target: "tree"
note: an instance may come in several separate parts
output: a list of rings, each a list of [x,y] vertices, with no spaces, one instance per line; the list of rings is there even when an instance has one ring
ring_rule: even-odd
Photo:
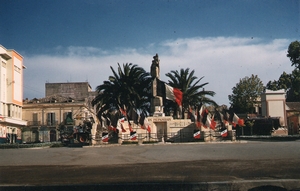
[[[291,85],[291,75],[286,73],[287,72],[283,72],[279,78],[278,81],[274,80],[275,81],[269,81],[266,86],[266,89],[272,90],[274,91],[282,89],[288,90]]]
[[[259,101],[258,98],[260,98],[260,94],[263,92],[264,88],[263,84],[259,77],[256,75],[254,75],[252,73],[251,77],[246,77],[242,79],[240,79],[239,83],[237,83],[235,87],[232,88],[233,92],[233,94],[228,96],[231,105],[236,113],[253,113],[254,111],[254,105]]]
[[[288,52],[287,57],[289,57],[291,62],[292,62],[291,66],[295,66],[296,68],[300,69],[300,43],[299,41],[295,41],[291,43],[288,48]]]
[[[271,90],[275,90],[284,89],[286,92],[286,101],[289,102],[299,102],[300,100],[300,42],[296,41],[292,42],[291,42],[288,48],[288,52],[287,57],[289,57],[291,62],[292,62],[291,66],[295,66],[295,68],[290,75],[286,73],[284,71],[276,82],[276,80],[268,82],[266,88]]]
[[[201,84],[198,83],[205,77],[201,77],[201,78],[197,80],[197,78],[194,74],[194,70],[193,69],[190,73],[188,68],[186,69],[181,69],[180,72],[176,70],[166,74],[166,76],[170,78],[170,80],[168,80],[168,84],[173,87],[176,88],[180,89],[183,93],[182,110],[182,119],[184,116],[184,112],[188,110],[190,106],[195,106],[200,104],[201,103],[207,103],[217,105],[214,101],[207,97],[208,96],[214,96],[216,92],[210,91],[206,91],[204,90],[204,86],[208,84],[208,82]],[[168,102],[169,104],[164,106],[167,109],[174,108],[174,102],[173,105]]]
[[[297,68],[292,71],[292,74],[289,75],[290,78],[288,79],[290,82],[289,86],[287,86],[286,99],[287,102],[300,102],[300,69],[297,69]]]
[[[270,81],[267,83],[266,88],[274,91],[277,90],[284,89],[286,92],[286,101],[289,102],[299,102],[300,100],[300,70],[296,68],[295,68],[290,75],[285,72],[282,73],[278,80]]]
[[[111,109],[124,109],[128,110],[132,109],[141,111],[141,112],[145,113],[149,112],[151,94],[150,90],[151,84],[151,79],[150,74],[146,72],[143,68],[139,67],[136,65],[125,63],[127,64],[123,64],[123,69],[118,63],[118,68],[117,72],[111,67],[110,67],[114,75],[109,76],[109,80],[103,82],[103,84],[96,87],[97,95],[92,102],[93,106],[97,106],[97,111],[98,119],[105,112],[109,111]]]

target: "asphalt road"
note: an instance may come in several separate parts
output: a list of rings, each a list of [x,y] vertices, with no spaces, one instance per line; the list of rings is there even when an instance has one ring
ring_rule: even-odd
[[[47,148],[25,149],[8,149],[0,150],[0,190],[26,189],[47,190],[71,189],[76,190],[86,189],[91,190],[205,190],[254,190],[258,188],[292,190],[300,190],[300,140],[296,141],[274,142],[261,142],[257,141],[237,143],[214,143],[192,144],[170,144],[118,146],[72,148]]]

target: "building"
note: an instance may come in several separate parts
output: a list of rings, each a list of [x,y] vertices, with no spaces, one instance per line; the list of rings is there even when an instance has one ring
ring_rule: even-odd
[[[269,117],[279,117],[280,124],[282,127],[286,127],[287,125],[286,108],[285,95],[286,95],[284,90],[273,91],[271,90],[266,90],[263,94],[262,92],[261,98],[262,116]]]
[[[58,141],[60,137],[59,128],[64,125],[71,132],[75,126],[78,126],[83,123],[83,121],[90,119],[91,115],[89,109],[89,102],[94,98],[95,92],[92,91],[91,87],[88,82],[76,82],[74,83],[45,83],[45,89],[46,95],[44,98],[28,100],[29,99],[24,100],[23,109],[23,119],[27,121],[28,125],[24,129],[22,138],[24,142],[45,142]]]
[[[300,102],[286,102],[286,110],[287,116],[288,130],[288,134],[291,135],[299,134],[300,124]]]
[[[22,110],[23,102],[22,104],[23,96],[23,70],[26,68],[23,64],[23,57],[19,53],[14,50],[9,50],[4,47],[0,44],[0,64],[1,62],[0,71],[0,132],[0,143],[12,143],[21,142],[21,128],[27,125],[26,121],[22,121]]]

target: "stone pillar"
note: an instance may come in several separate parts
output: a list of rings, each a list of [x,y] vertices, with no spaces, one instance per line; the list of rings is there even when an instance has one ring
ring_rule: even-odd
[[[236,130],[232,130],[228,131],[228,134],[231,141],[236,141]]]
[[[210,132],[208,131],[202,131],[201,134],[203,134],[204,141],[207,142],[211,141],[210,134]]]

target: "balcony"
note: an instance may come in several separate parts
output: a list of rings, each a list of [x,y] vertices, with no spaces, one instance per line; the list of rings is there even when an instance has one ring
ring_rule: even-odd
[[[50,126],[55,126],[59,124],[58,121],[47,121],[47,124],[45,125]]]
[[[41,126],[41,122],[39,121],[28,121],[27,125],[30,126]]]
[[[28,121],[27,125],[30,126],[45,126],[46,125],[47,126],[54,127],[59,124],[58,121],[50,121],[42,123],[41,121]]]

